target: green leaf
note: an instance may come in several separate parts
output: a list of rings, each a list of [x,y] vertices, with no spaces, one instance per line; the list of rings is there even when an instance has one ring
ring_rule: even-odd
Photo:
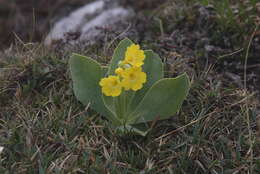
[[[114,97],[102,95],[103,99],[105,105],[111,112],[112,113],[116,116],[119,121],[120,119],[121,125],[124,125],[127,121],[127,107],[129,104],[131,97],[132,95],[133,97],[133,91],[121,91],[123,92],[119,95],[121,96]]]
[[[98,112],[103,115],[108,117],[112,121],[117,122],[115,118],[112,114],[105,106],[102,99],[101,89],[99,85],[99,82],[102,77],[103,72],[102,71],[100,64],[99,64],[94,60],[90,58],[77,54],[73,54],[69,61],[70,69],[71,74],[73,83],[73,89],[76,96],[79,101],[86,105],[90,102],[90,107]]]
[[[108,71],[108,75],[116,74],[114,72],[117,67],[118,67],[118,63],[119,61],[124,59],[125,58],[125,54],[127,47],[129,47],[132,43],[133,45],[133,42],[127,38],[123,40],[119,42],[119,44],[115,50],[111,61],[110,64]]]
[[[117,102],[119,96],[116,97],[106,96],[102,94],[102,99],[105,106],[113,115],[119,119],[118,114],[117,116],[118,105],[117,107],[118,102],[118,100]]]
[[[101,71],[102,75],[100,76],[105,77],[108,71],[108,67],[106,66],[101,66]]]
[[[137,91],[131,103],[130,110],[131,111],[133,111],[137,106],[143,98],[148,90],[150,89],[155,82],[163,78],[163,65],[161,60],[159,56],[151,50],[146,50],[145,53],[145,59],[143,67],[143,71],[147,74],[147,81],[144,85],[142,89]]]
[[[180,108],[189,91],[189,79],[185,72],[184,74],[181,75],[175,78],[168,78],[162,79],[155,83],[148,91],[136,109],[130,116],[130,118],[135,118],[137,119],[133,119],[131,123],[138,123],[151,121],[157,118],[161,120],[162,119],[166,119],[168,118],[177,112]]]

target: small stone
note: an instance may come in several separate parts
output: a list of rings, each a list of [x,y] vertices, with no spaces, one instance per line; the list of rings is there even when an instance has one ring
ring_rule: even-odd
[[[0,146],[0,154],[1,154],[4,148],[5,147]]]

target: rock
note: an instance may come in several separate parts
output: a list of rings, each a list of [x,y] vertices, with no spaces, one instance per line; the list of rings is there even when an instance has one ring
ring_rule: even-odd
[[[114,0],[113,2],[109,1],[101,0],[93,2],[82,7],[73,12],[56,23],[53,28],[50,32],[45,39],[44,43],[46,46],[50,46],[57,41],[62,40],[71,44],[75,44],[80,42],[84,42],[90,44],[95,43],[95,38],[100,35],[100,30],[97,28],[104,27],[114,27],[117,22],[123,21],[133,16],[133,10],[120,7]],[[71,35],[73,33],[73,39],[66,38],[66,36]],[[76,36],[74,34],[77,33]]]

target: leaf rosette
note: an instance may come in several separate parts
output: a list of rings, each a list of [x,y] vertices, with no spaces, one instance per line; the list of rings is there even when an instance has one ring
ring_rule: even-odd
[[[188,93],[190,85],[189,79],[186,73],[182,74],[175,78],[163,78],[163,65],[161,60],[158,55],[151,50],[141,50],[139,45],[134,44],[130,39],[124,39],[119,44],[115,50],[110,63],[107,68],[102,67],[98,62],[88,57],[77,54],[72,55],[69,62],[71,75],[73,83],[73,90],[77,99],[85,105],[89,104],[92,109],[104,116],[109,120],[114,128],[124,133],[131,131],[144,136],[149,130],[144,123],[158,119],[160,120],[169,118],[179,111]]]

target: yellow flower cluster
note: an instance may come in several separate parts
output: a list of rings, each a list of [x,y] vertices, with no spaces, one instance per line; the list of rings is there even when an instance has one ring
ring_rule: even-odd
[[[136,44],[131,44],[127,49],[125,53],[125,57],[124,60],[119,62],[119,66],[115,71],[116,75],[112,75],[107,77],[100,80],[99,84],[102,88],[102,94],[103,92],[106,96],[110,96],[115,97],[120,95],[122,91],[122,89],[127,90],[132,90],[136,91],[142,88],[144,83],[146,82],[146,73],[142,71],[142,67],[141,67],[144,63],[145,56],[144,51],[140,49],[140,46]]]

